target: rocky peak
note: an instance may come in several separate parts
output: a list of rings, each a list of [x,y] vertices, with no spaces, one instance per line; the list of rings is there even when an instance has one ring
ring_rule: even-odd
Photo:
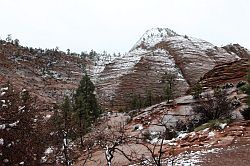
[[[181,95],[186,93],[187,89],[195,85],[198,80],[217,65],[233,62],[249,56],[249,51],[240,46],[236,45],[229,47],[218,47],[204,40],[188,36],[179,35],[170,29],[154,28],[146,32],[128,53],[121,57],[117,58],[105,67],[97,79],[97,88],[99,100],[102,106],[109,109],[116,110],[122,108],[128,108],[133,96],[138,96],[142,98],[146,98],[149,91],[156,102],[164,99],[164,85],[162,81],[162,77],[165,72],[174,74],[177,77],[175,94]]]
[[[139,40],[130,51],[134,50],[135,49],[140,48],[147,49],[152,47],[156,44],[162,41],[164,41],[164,39],[169,37],[180,36],[177,33],[170,29],[166,28],[153,28],[151,29],[146,31]]]

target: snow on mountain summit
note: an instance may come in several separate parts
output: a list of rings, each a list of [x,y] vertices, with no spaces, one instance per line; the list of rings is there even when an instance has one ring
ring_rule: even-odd
[[[131,51],[139,47],[145,48],[149,48],[154,46],[156,44],[160,42],[165,40],[165,39],[169,37],[180,36],[175,32],[172,30],[168,28],[153,28],[151,29],[146,31],[139,40],[134,46],[131,50]]]
[[[180,35],[173,31],[167,28],[154,28],[145,32],[141,38],[136,43],[130,51],[118,58],[116,58],[102,68],[99,72],[96,84],[98,97],[103,108],[122,109],[128,108],[132,97],[138,95],[143,98],[146,98],[148,90],[156,98],[160,100],[164,96],[163,92],[164,86],[162,79],[165,73],[171,73],[175,75],[177,79],[176,86],[176,94],[180,95],[185,94],[187,90],[192,86],[207,72],[213,69],[218,64],[228,62],[232,62],[241,58],[242,57],[232,51],[227,51],[233,49],[217,47],[205,40],[185,35]]]

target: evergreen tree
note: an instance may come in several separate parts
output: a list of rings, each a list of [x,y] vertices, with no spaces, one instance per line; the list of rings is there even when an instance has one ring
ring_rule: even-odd
[[[152,100],[153,96],[152,98],[152,94],[151,90],[146,90],[146,97],[144,103],[144,107],[151,106],[153,104]]]
[[[162,78],[163,83],[165,83],[164,91],[166,100],[169,102],[172,98],[173,100],[174,95],[173,93],[174,91],[176,79],[176,76],[174,74],[166,72]]]
[[[193,93],[192,94],[194,99],[196,99],[200,98],[200,96],[202,92],[202,85],[200,83],[196,84],[193,88]]]
[[[72,110],[72,108],[70,100],[68,97],[65,97],[64,101],[61,106],[58,110],[54,112],[54,116],[51,119],[51,121],[55,131],[56,131],[57,135],[54,136],[54,140],[56,140],[53,145],[58,147],[56,148],[60,150],[59,151],[58,153],[63,152],[65,160],[64,162],[67,166],[71,165],[72,161],[71,159],[69,146],[70,140],[75,140],[76,136],[75,132],[76,126],[74,113]],[[62,148],[62,152],[61,150]]]
[[[169,84],[166,84],[164,89],[165,97],[166,101],[167,99],[168,104],[169,102],[173,97],[173,93],[172,89],[171,89]]]
[[[132,98],[130,105],[130,109],[134,110],[132,109],[138,109],[140,112],[140,110],[142,107],[142,100],[139,94],[137,97],[137,95],[133,95]]]
[[[12,35],[10,34],[8,34],[6,40],[8,42],[12,42]]]
[[[101,112],[98,106],[95,95],[95,87],[93,83],[91,81],[87,74],[85,74],[80,82],[80,84],[77,90],[76,89],[76,93],[74,96],[74,110],[76,111],[78,118],[78,123],[79,129],[78,129],[81,140],[81,144],[83,144],[83,135],[90,130],[89,129],[89,128],[94,121],[98,118]]]
[[[83,52],[81,52],[80,57],[82,59],[87,59],[85,58],[89,55],[87,53]]]
[[[94,52],[93,48],[89,53],[89,58],[93,60],[95,57],[96,59],[97,54],[95,50]]]
[[[69,54],[70,56],[70,49],[67,49],[66,51],[68,56]]]
[[[17,46],[19,46],[19,40],[17,39],[14,40],[14,45]]]

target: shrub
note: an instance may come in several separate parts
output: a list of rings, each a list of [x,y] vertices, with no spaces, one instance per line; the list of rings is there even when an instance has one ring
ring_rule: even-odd
[[[176,123],[176,128],[175,126],[176,131],[181,131],[190,132],[194,131],[195,128],[201,125],[201,123],[198,119],[194,118],[190,120],[189,118],[189,120],[185,122],[181,120],[178,120]]]
[[[139,126],[134,126],[134,129],[133,130],[135,131],[139,129]]]
[[[239,88],[247,84],[246,83],[245,81],[241,81],[237,83],[236,87]]]
[[[200,121],[201,123],[205,123],[211,120],[220,119],[231,119],[232,115],[233,107],[231,104],[231,100],[227,99],[226,91],[221,89],[217,89],[214,91],[214,95],[212,96],[208,94],[207,97],[201,100],[199,105],[194,107],[193,109],[194,113],[197,113],[200,117]]]
[[[168,140],[172,140],[171,139],[176,137],[177,135],[176,131],[172,129],[168,128],[165,128],[165,130],[162,134],[162,136],[161,134],[162,139]]]
[[[183,122],[185,121],[179,120],[176,122],[175,130],[176,128],[176,131],[187,131],[187,123]]]
[[[231,83],[227,83],[221,87],[223,88],[221,89],[227,89],[235,87],[233,86],[235,85]]]
[[[217,129],[221,130],[222,129],[221,126],[222,123],[226,123],[226,124],[230,122],[230,120],[228,119],[221,120],[215,119],[217,120],[211,120],[204,124],[200,125],[199,126],[194,128],[194,131],[199,131],[203,130],[207,128],[213,129]]]
[[[194,129],[202,124],[203,123],[199,120],[194,118],[192,119],[191,120],[187,122],[186,127],[187,128],[187,132],[191,132],[195,130]]]
[[[144,141],[148,140],[152,140],[151,134],[149,130],[146,130],[146,131],[142,133],[142,137]]]
[[[240,87],[239,88],[243,93],[247,93],[248,85],[246,84]]]
[[[242,111],[241,112],[241,113],[245,120],[250,120],[250,107],[246,108]]]
[[[246,108],[242,111],[241,112],[241,113],[245,120],[250,120],[250,70],[246,78],[247,82],[243,81],[239,82],[237,86],[238,88],[239,86],[240,90],[247,94],[247,102],[248,108]]]
[[[119,108],[118,111],[120,113],[124,113],[125,112],[123,108]]]

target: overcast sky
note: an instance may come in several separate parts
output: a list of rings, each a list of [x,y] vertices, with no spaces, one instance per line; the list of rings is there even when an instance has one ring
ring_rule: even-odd
[[[54,48],[58,46],[60,50],[64,51],[68,48],[73,51],[77,52],[86,51],[93,49],[99,52],[105,50],[109,52],[127,52],[136,42],[146,30],[156,27],[169,28],[180,34],[201,38],[219,46],[231,43],[238,43],[250,49],[250,0],[0,0],[0,38],[5,39],[8,34],[12,34],[12,38],[18,38],[21,44],[27,46],[46,48]]]

